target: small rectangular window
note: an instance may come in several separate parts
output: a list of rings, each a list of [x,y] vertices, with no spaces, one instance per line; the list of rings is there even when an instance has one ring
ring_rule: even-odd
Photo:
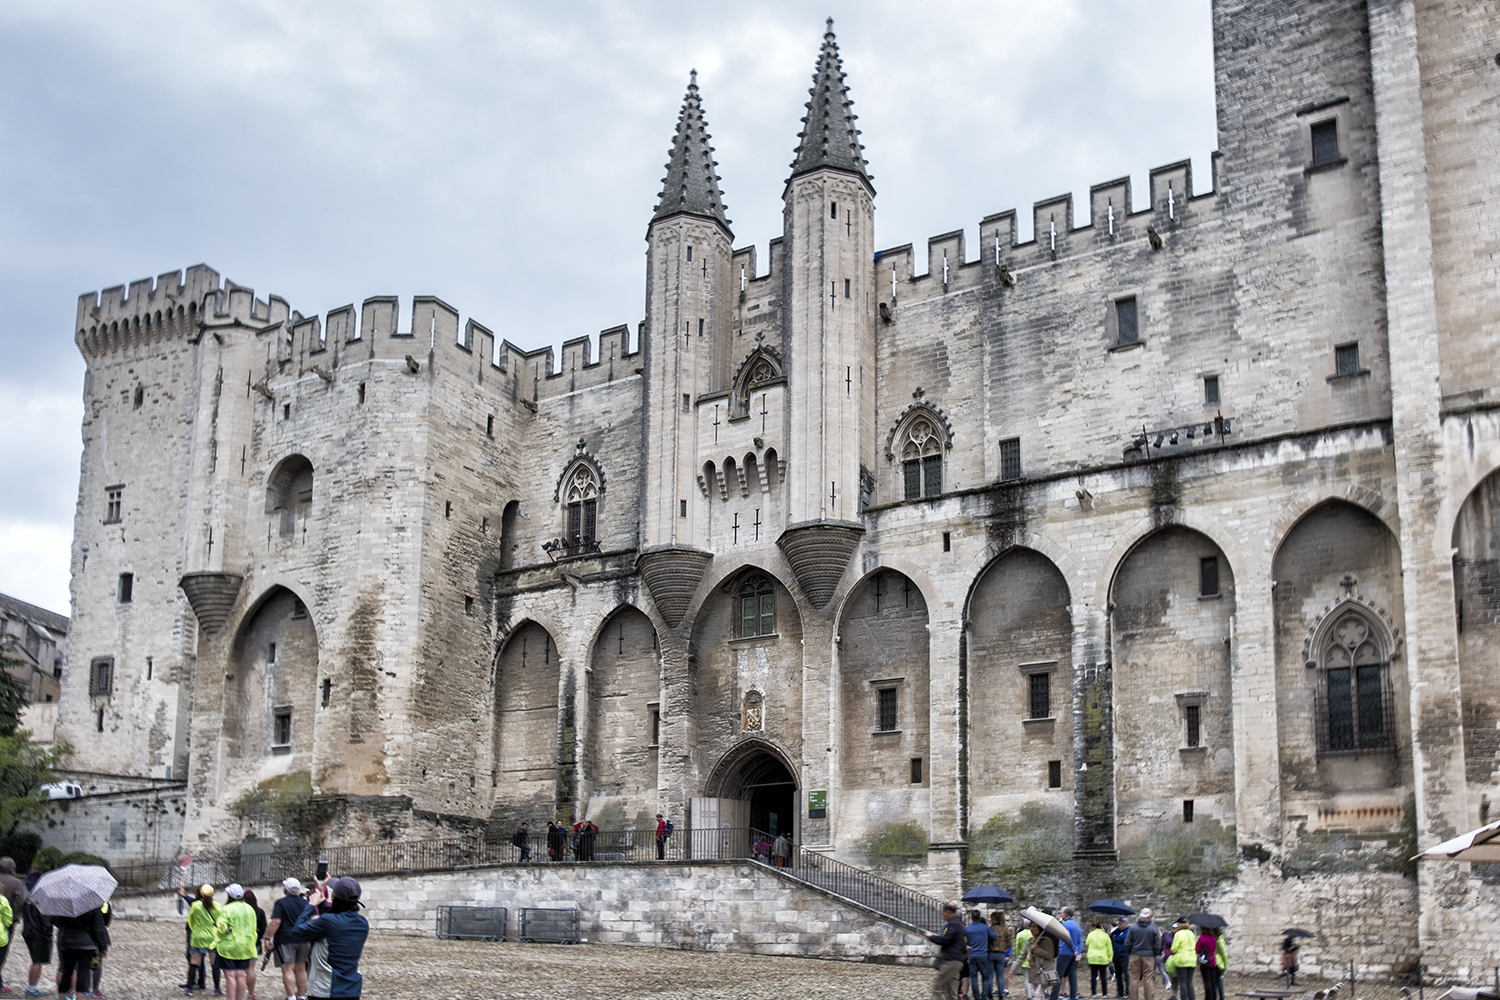
[[[91,661],[89,677],[89,696],[109,696],[112,692],[112,685],[114,661],[112,657],[99,657]]]
[[[492,414],[487,416],[486,431],[487,437],[493,438],[494,434],[494,415]]]
[[[923,780],[923,758],[915,757],[910,759],[910,784],[921,784]]]
[[[283,420],[288,420],[290,417],[291,404],[283,404]]]
[[[686,259],[690,262],[693,260],[693,248],[690,244],[687,247]]]
[[[321,691],[321,703],[322,707],[329,707],[331,700],[331,678],[326,677],[322,680]]]
[[[942,491],[942,459],[940,455],[935,455],[922,458],[923,482],[923,495],[929,497],[940,496]]]
[[[445,501],[445,519],[451,519],[452,509],[452,501]]]
[[[474,615],[475,602],[473,597],[466,595],[464,599],[464,608],[466,616],[473,617]]]
[[[830,218],[835,220],[838,218],[837,201],[832,201],[830,209]]]
[[[1010,438],[999,442],[1000,472],[1000,478],[1002,482],[1020,479],[1022,475],[1021,466],[1021,455],[1019,438]]]
[[[1347,375],[1359,373],[1360,369],[1359,349],[1358,343],[1337,346],[1335,350],[1336,375]]]
[[[660,727],[661,715],[659,705],[648,705],[650,737],[650,745],[655,746],[659,746],[660,742]]]
[[[277,653],[276,643],[272,642],[267,644],[267,649],[266,662],[273,665],[276,661]]]
[[[1048,787],[1054,789],[1060,789],[1062,786],[1062,769],[1060,760],[1048,761]]]
[[[1216,596],[1220,594],[1219,569],[1217,557],[1202,557],[1200,561],[1200,596]]]
[[[1050,672],[1040,671],[1028,675],[1028,717],[1034,719],[1050,718]]]
[[[358,404],[364,404],[366,397],[366,385],[363,381],[358,384],[358,389],[357,398]]]
[[[127,604],[132,602],[133,598],[133,573],[123,573],[119,575],[118,584],[118,602],[122,604]]]
[[[1312,155],[1312,166],[1319,167],[1334,164],[1340,161],[1336,119],[1331,119],[1315,123],[1311,127]]]
[[[273,720],[273,746],[280,747],[290,746],[292,739],[292,709],[288,707],[274,709]]]
[[[146,659],[147,670],[146,668],[146,680],[152,680],[154,669],[153,657],[149,656]]]
[[[107,505],[104,523],[119,523],[122,519],[122,508],[123,486],[107,487]]]
[[[700,338],[704,336],[705,330],[705,320],[701,318],[698,321],[698,335]]]
[[[1194,822],[1194,800],[1183,800],[1182,807],[1183,823],[1190,823]]]
[[[951,533],[946,531],[942,533],[942,550],[945,552],[951,552]]]
[[[687,502],[684,498],[679,501],[679,518],[687,518]]]
[[[1197,747],[1201,745],[1201,726],[1200,717],[1201,709],[1199,705],[1191,704],[1184,706],[1184,711],[1186,727],[1186,747]]]
[[[95,711],[95,733],[104,733],[105,710],[102,707]]]
[[[1136,343],[1139,339],[1137,301],[1135,296],[1118,299],[1114,302],[1117,334],[1117,343],[1121,345]]]
[[[897,729],[897,691],[892,687],[878,690],[878,712],[877,729],[882,732],[893,731]]]
[[[1220,405],[1220,382],[1218,376],[1205,376],[1203,380],[1204,388],[1204,402],[1206,406],[1216,406]]]
[[[844,279],[844,298],[849,299],[851,298],[851,279]]]
[[[690,412],[691,402],[690,394],[682,393],[681,409],[683,413]]]

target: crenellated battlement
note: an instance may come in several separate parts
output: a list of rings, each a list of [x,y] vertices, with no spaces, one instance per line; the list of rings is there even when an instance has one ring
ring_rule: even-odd
[[[1023,242],[1019,239],[1018,210],[1010,209],[983,217],[979,223],[980,243],[976,257],[968,258],[964,229],[929,237],[924,271],[918,271],[919,260],[912,243],[877,252],[877,286],[881,300],[888,304],[915,297],[920,299],[981,287],[987,268],[1002,271],[1002,282],[1012,283],[1019,271],[1113,248],[1144,244],[1159,250],[1173,231],[1214,216],[1210,207],[1217,191],[1194,192],[1191,161],[1181,160],[1149,171],[1150,201],[1146,207],[1132,211],[1132,187],[1128,175],[1091,186],[1089,193],[1090,220],[1087,225],[1075,226],[1073,195],[1066,193],[1036,201],[1032,207],[1033,237]]]

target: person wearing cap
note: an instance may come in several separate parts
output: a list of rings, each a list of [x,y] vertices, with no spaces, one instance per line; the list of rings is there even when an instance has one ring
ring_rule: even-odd
[[[201,990],[206,988],[206,975],[205,960],[207,955],[213,951],[217,942],[216,921],[219,913],[214,903],[214,886],[206,883],[199,886],[198,897],[189,908],[186,920],[189,932],[189,959],[191,966],[188,985],[184,993],[190,997],[194,989]]]
[[[266,945],[281,972],[284,989],[288,1000],[298,1000],[306,996],[307,988],[309,956],[311,945],[306,943],[293,944],[286,940],[286,935],[297,922],[309,905],[303,894],[303,886],[296,877],[288,877],[282,881],[284,896],[274,904],[266,932]]]
[[[362,980],[358,965],[369,930],[368,920],[359,913],[362,888],[354,878],[345,876],[318,883],[310,906],[286,936],[290,942],[308,942],[313,944],[307,988],[307,1000],[352,1000],[361,996]],[[320,914],[319,905],[325,900],[330,901],[329,912]]]
[[[231,883],[225,890],[229,900],[221,909],[215,923],[219,939],[216,950],[224,965],[227,1000],[248,1000],[247,972],[256,955],[257,923],[253,908],[244,901],[244,888],[238,883]]]
[[[1162,935],[1159,929],[1152,925],[1153,912],[1149,907],[1140,911],[1136,924],[1130,928],[1125,938],[1124,948],[1129,958],[1128,976],[1130,1000],[1140,1000],[1144,992],[1144,1000],[1154,1000],[1155,989],[1154,985],[1156,964],[1161,948]]]

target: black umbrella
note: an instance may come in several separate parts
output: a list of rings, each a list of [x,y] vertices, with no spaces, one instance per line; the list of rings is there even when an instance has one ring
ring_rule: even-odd
[[[1285,936],[1295,938],[1312,938],[1316,936],[1313,933],[1299,928],[1288,928],[1281,933]]]
[[[1137,911],[1120,900],[1107,898],[1098,900],[1088,906],[1089,910],[1100,913],[1116,915],[1134,915]]]
[[[1227,928],[1227,920],[1217,915],[1206,913],[1194,913],[1187,916],[1187,923],[1206,928]]]
[[[1007,890],[993,886],[977,886],[963,895],[962,901],[972,903],[1000,904],[1014,902],[1014,897]]]

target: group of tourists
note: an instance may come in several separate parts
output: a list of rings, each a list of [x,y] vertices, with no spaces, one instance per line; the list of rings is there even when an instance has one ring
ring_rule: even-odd
[[[15,936],[19,932],[30,959],[24,996],[35,997],[49,995],[39,987],[43,967],[51,963],[54,938],[58,951],[58,966],[55,983],[58,996],[73,1000],[78,996],[102,998],[101,985],[104,959],[110,947],[109,925],[112,916],[107,902],[75,916],[49,916],[40,912],[29,895],[43,873],[34,864],[24,882],[17,875],[14,859],[0,856],[0,994],[10,994],[14,990],[4,985],[3,971]]]
[[[968,911],[969,923],[965,925],[955,904],[943,904],[944,929],[927,937],[941,949],[933,964],[937,972],[932,994],[941,1000],[993,1000],[1010,995],[1008,984],[1018,978],[1027,1000],[1059,1000],[1066,983],[1068,1000],[1079,999],[1079,965],[1088,965],[1090,997],[1109,996],[1112,981],[1116,998],[1155,1000],[1158,975],[1165,982],[1169,1000],[1197,1000],[1193,971],[1197,970],[1203,981],[1203,1000],[1224,1000],[1223,979],[1228,955],[1220,928],[1194,928],[1182,917],[1167,931],[1155,925],[1152,909],[1142,909],[1134,921],[1122,916],[1112,924],[1107,918],[1092,918],[1092,927],[1086,935],[1071,906],[1062,908],[1058,918],[1038,916],[1037,920],[1024,919],[1013,940],[1003,914],[995,910],[986,920],[977,908]]]
[[[545,836],[545,842],[548,862],[559,862],[568,860],[595,861],[595,845],[601,830],[592,820],[583,819],[570,826],[560,820],[548,820]],[[523,864],[530,863],[532,856],[530,824],[523,821],[511,835],[510,842],[517,852],[515,860]],[[655,817],[655,843],[657,860],[665,860],[666,844],[674,829],[673,823],[659,813]]]
[[[234,882],[225,888],[226,903],[215,903],[215,886],[203,883],[194,894],[182,894],[192,900],[186,919],[188,981],[180,985],[187,997],[206,989],[206,969],[212,967],[213,995],[231,1000],[256,1000],[257,960],[262,970],[274,958],[288,1000],[360,997],[362,985],[358,965],[369,930],[368,920],[360,914],[362,887],[353,877],[315,878],[306,890],[298,877],[288,877],[281,882],[283,896],[276,901],[268,918],[253,892]]]

